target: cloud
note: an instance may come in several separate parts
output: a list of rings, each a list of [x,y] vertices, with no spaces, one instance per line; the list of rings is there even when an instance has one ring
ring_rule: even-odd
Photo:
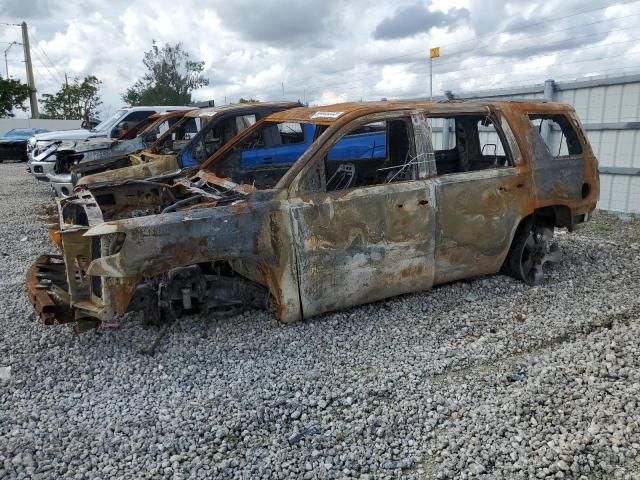
[[[429,88],[429,69],[426,48],[440,45],[442,57],[434,63],[434,95],[446,90],[478,89],[538,83],[550,77],[559,80],[590,74],[615,74],[634,71],[640,63],[636,34],[640,3],[608,5],[606,0],[566,0],[559,4],[550,0],[435,0],[419,3],[414,0],[380,0],[374,3],[339,0],[289,0],[285,3],[272,0],[183,0],[176,10],[174,0],[81,0],[75,1],[51,0],[33,7],[33,2],[2,0],[2,21],[28,22],[38,95],[56,92],[66,72],[70,78],[95,75],[102,80],[103,117],[123,103],[119,95],[144,74],[143,55],[154,39],[160,44],[181,42],[193,60],[205,62],[205,74],[211,84],[192,93],[195,100],[236,101],[242,96],[276,101],[282,98],[282,83],[288,100],[305,99],[313,104],[365,99],[424,97]],[[9,75],[26,80],[21,47],[9,50]],[[21,41],[19,27],[0,29],[0,42]]]
[[[422,3],[417,3],[413,5],[398,7],[393,15],[382,20],[377,26],[372,36],[378,40],[388,40],[409,37],[413,36],[419,33],[427,33],[433,28],[445,28],[449,29],[453,28],[460,22],[468,19],[469,15],[469,11],[465,8],[452,8],[446,13],[440,10],[430,11],[426,5]]]
[[[19,0],[3,0],[2,11],[3,18],[19,19],[30,18],[44,18],[49,16],[53,13],[51,8],[55,6],[53,2],[49,2],[46,0],[33,0],[29,1]]]
[[[326,29],[325,21],[331,12],[335,2],[328,1],[312,2],[301,0],[288,0],[286,3],[278,0],[265,0],[259,1],[243,0],[221,2],[216,10],[224,26],[240,34],[243,39],[256,42],[266,42],[270,44],[294,46],[293,41],[316,41],[317,37]]]

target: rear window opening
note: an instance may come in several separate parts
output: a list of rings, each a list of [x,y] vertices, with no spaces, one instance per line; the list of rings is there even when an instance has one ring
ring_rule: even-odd
[[[582,154],[582,146],[580,142],[576,131],[570,121],[566,116],[559,114],[529,114],[528,116],[533,125],[536,127],[549,151],[553,157],[557,158],[574,155],[578,155]]]

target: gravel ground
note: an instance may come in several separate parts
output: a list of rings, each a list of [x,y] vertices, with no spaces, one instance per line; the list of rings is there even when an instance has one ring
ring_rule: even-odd
[[[44,327],[33,316],[22,285],[25,271],[38,254],[53,250],[38,219],[39,205],[49,199],[48,186],[36,184],[24,171],[24,164],[1,164],[0,169],[1,264],[0,269],[0,367],[10,367],[10,379],[0,380],[0,478],[297,478],[531,478],[640,478],[640,404],[640,221],[599,214],[576,234],[557,236],[565,257],[542,287],[532,288],[502,275],[463,282],[286,326],[277,325],[267,313],[255,312],[219,322],[190,317],[175,325],[152,359],[137,352],[153,340],[157,331],[130,322],[117,331],[100,330],[76,337],[68,326]]]

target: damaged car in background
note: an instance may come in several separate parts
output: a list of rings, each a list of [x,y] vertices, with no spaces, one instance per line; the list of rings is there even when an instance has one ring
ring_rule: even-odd
[[[96,185],[112,184],[135,179],[140,179],[177,172],[186,169],[196,168],[228,141],[257,121],[272,113],[301,106],[299,102],[261,102],[253,103],[232,104],[195,110],[187,113],[145,150],[129,156],[126,162],[127,166],[85,176],[75,181],[74,185],[80,188],[92,188]]]
[[[27,292],[37,314],[46,324],[74,322],[78,331],[116,322],[127,312],[140,312],[147,323],[167,322],[187,312],[223,317],[254,308],[270,309],[280,321],[289,322],[402,294],[430,289],[435,285],[475,276],[503,272],[532,285],[542,282],[546,265],[558,261],[561,253],[552,240],[555,227],[572,229],[589,218],[600,194],[597,162],[573,109],[566,105],[541,102],[480,101],[354,103],[315,108],[297,108],[275,113],[245,130],[200,165],[201,169],[192,177],[163,177],[82,191],[71,197],[58,200],[59,212],[50,225],[50,236],[61,249],[61,255],[42,255],[27,272]]]
[[[0,162],[7,160],[28,161],[28,145],[29,139],[38,134],[47,132],[48,130],[40,128],[15,128],[5,133],[0,139]]]
[[[121,137],[143,120],[156,113],[179,110],[190,110],[194,107],[174,106],[145,106],[143,107],[129,107],[117,110],[113,115],[90,130],[84,129],[64,130],[38,134],[29,139],[29,159],[27,167],[27,171],[40,181],[49,182],[47,175],[54,173],[57,149],[63,143],[97,138],[116,139]]]
[[[155,143],[159,137],[183,117],[190,110],[179,110],[154,114],[141,121],[117,139],[102,138],[63,142],[58,147],[55,153],[54,172],[47,175],[53,190],[58,197],[64,197],[70,195],[74,186],[81,177],[131,165],[132,161],[129,155],[142,151]],[[195,130],[185,135],[195,134]]]

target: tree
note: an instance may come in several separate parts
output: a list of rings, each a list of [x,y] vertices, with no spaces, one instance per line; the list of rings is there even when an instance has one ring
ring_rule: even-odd
[[[251,98],[246,99],[242,97],[241,97],[238,102],[239,103],[241,104],[246,103],[259,103],[259,100]]]
[[[144,53],[143,62],[148,72],[122,95],[122,99],[128,104],[137,106],[154,105],[186,105],[192,103],[191,94],[193,90],[209,84],[209,80],[200,74],[204,69],[204,62],[191,61],[187,52],[183,50],[181,42],[171,46],[168,42],[161,49],[154,40],[151,50]]]
[[[87,122],[90,117],[97,116],[97,107],[102,104],[99,94],[99,90],[102,83],[97,77],[91,75],[86,77],[81,82],[78,78],[74,78],[72,82],[67,84],[63,84],[60,89],[56,94],[44,94],[41,100],[43,107],[43,111],[42,118],[59,119],[81,119]]]
[[[15,116],[12,112],[14,108],[26,111],[27,109],[24,103],[28,98],[31,91],[28,85],[22,83],[18,80],[10,79],[0,79],[0,117],[11,117]]]

